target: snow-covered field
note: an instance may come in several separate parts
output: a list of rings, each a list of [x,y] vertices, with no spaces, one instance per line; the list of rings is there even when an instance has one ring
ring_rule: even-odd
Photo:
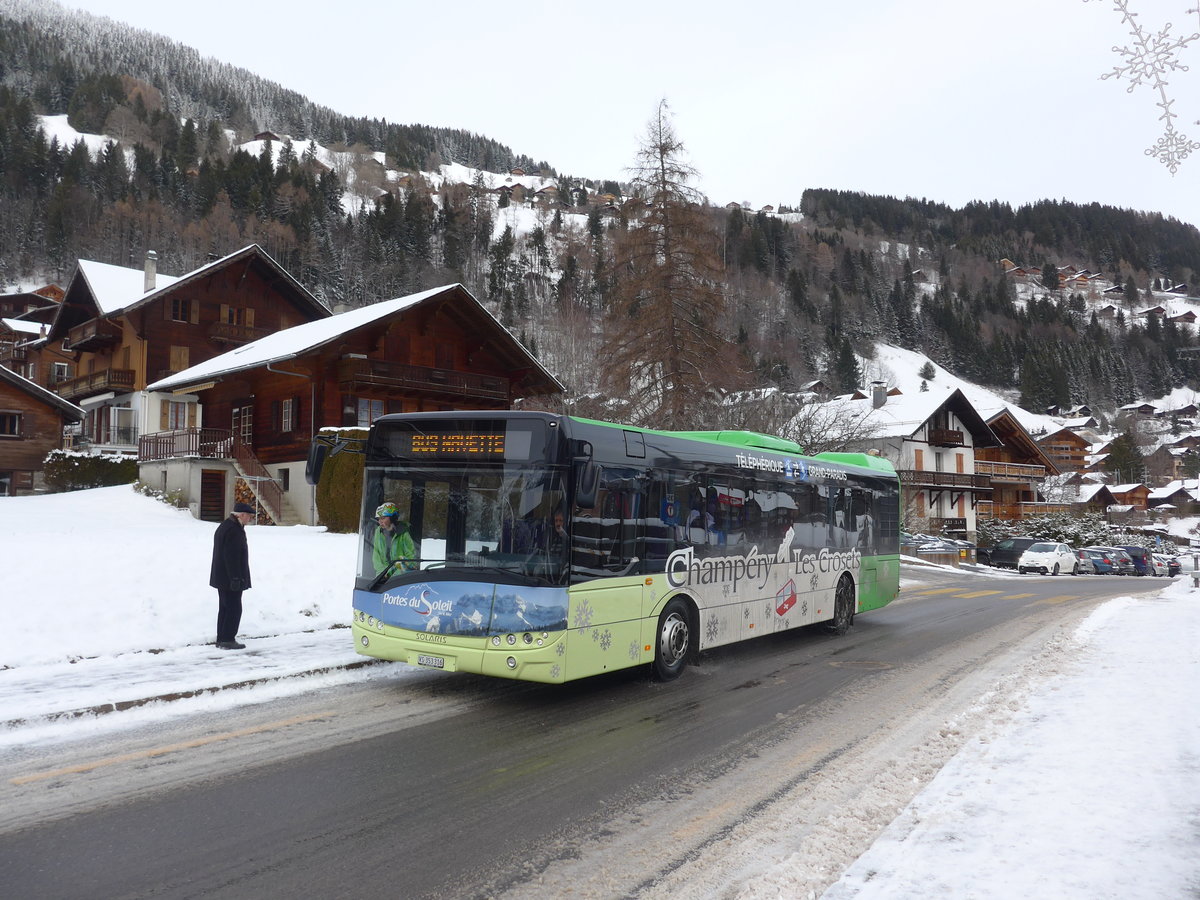
[[[970,728],[964,746],[910,803],[911,783],[860,827],[878,839],[824,894],[830,898],[1196,897],[1200,890],[1200,598],[1188,577],[1180,577],[1158,594],[1115,600],[1099,608],[1070,636],[1025,665],[945,728]],[[0,544],[6,553],[0,641],[0,753],[49,741],[85,739],[98,732],[230,704],[263,702],[277,695],[355,679],[410,677],[405,667],[344,668],[357,660],[345,629],[355,536],[331,535],[318,528],[250,528],[249,539],[254,588],[246,593],[242,653],[213,649],[217,597],[207,585],[213,526],[121,486],[41,497],[0,499]],[[811,892],[813,860],[797,855],[761,859],[739,883],[740,897],[804,897]],[[56,713],[95,709],[95,713],[55,719]],[[169,702],[152,700],[172,693],[189,696]],[[123,704],[128,711],[99,712]]]

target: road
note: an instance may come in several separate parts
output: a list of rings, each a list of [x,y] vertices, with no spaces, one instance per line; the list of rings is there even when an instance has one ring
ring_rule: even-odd
[[[0,762],[0,881],[5,896],[28,898],[340,896],[390,897],[713,896],[737,887],[768,861],[803,849],[813,852],[812,885],[833,880],[896,811],[897,789],[914,795],[961,743],[959,722],[982,694],[1106,598],[1162,588],[1163,579],[1028,576],[989,578],[932,571],[888,608],[860,616],[843,639],[814,628],[713,651],[674,684],[654,684],[639,670],[558,688],[438,674],[393,681],[385,679],[239,710],[218,720],[197,720]],[[862,819],[861,835],[847,842],[846,816]]]

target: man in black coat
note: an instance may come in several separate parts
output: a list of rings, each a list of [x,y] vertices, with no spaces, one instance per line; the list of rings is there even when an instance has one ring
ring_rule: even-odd
[[[244,649],[245,645],[236,641],[242,613],[242,592],[251,586],[245,525],[255,517],[254,507],[238,501],[229,517],[222,521],[215,532],[210,580],[210,585],[218,590],[219,604],[216,646],[222,649]]]

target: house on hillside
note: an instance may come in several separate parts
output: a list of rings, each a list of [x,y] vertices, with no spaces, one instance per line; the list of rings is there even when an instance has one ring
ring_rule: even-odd
[[[140,434],[172,428],[197,427],[202,424],[196,400],[148,390],[146,385],[234,348],[293,325],[328,317],[330,312],[257,245],[252,245],[179,277],[158,274],[156,254],[148,252],[144,269],[132,269],[80,259],[46,338],[73,354],[75,374],[55,385],[56,392],[85,409],[81,442],[93,452],[136,454]]]
[[[1000,442],[997,446],[975,448],[975,472],[990,477],[991,497],[978,503],[978,516],[1006,520],[1019,520],[1033,515],[1070,510],[1070,505],[1046,503],[1041,499],[1040,486],[1047,476],[1061,474],[1056,464],[1007,407],[985,420]]]
[[[463,409],[510,409],[518,399],[559,395],[565,388],[461,285],[449,285],[285,329],[150,384],[149,391],[203,405],[203,425],[184,422],[141,437],[138,460],[142,480],[165,490],[182,490],[195,515],[203,519],[222,518],[238,478],[249,482],[262,507],[275,522],[316,524],[314,491],[304,480],[305,461],[312,439],[322,427],[367,426],[386,413]]]
[[[30,494],[45,488],[42,479],[43,462],[50,451],[62,448],[64,428],[68,425],[79,421],[83,415],[83,410],[41,386],[17,374],[6,367],[0,366],[0,497]]]
[[[1108,485],[1117,505],[1127,505],[1136,510],[1144,510],[1148,508],[1150,489],[1147,485],[1139,483],[1128,483],[1130,484]]]
[[[1200,510],[1200,483],[1195,478],[1175,480],[1164,486],[1150,491],[1148,498],[1149,509],[1168,507],[1174,510],[1177,515],[1186,517],[1195,516]]]
[[[1091,442],[1074,429],[1064,427],[1039,438],[1037,442],[1045,454],[1061,472],[1082,471],[1087,465],[1087,459],[1091,446]]]
[[[869,392],[857,392],[830,400],[826,405],[844,422],[855,422],[868,437],[850,442],[852,449],[864,452],[877,451],[897,468],[905,495],[904,521],[909,530],[951,535],[974,541],[978,503],[992,496],[991,476],[975,471],[976,450],[1000,446],[1001,441],[960,389],[947,391],[933,390],[906,395],[882,382],[874,382]]]
[[[63,292],[56,284],[50,284],[36,290],[5,294],[0,294],[0,318],[17,318],[43,322],[49,321],[61,300]]]

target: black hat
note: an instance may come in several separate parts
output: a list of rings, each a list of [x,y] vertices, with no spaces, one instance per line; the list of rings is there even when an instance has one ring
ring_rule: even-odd
[[[256,509],[244,502],[238,502],[234,504],[233,513],[245,513],[254,514]]]

